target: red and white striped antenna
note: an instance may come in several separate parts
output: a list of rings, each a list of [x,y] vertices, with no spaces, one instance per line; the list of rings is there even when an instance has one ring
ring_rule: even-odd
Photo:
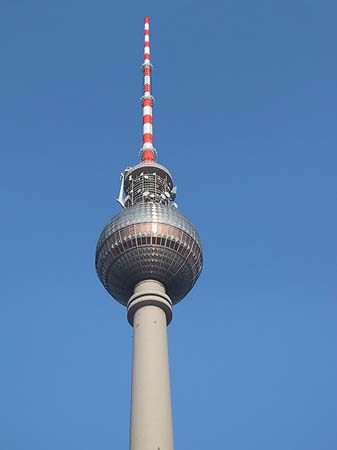
[[[144,89],[143,96],[141,99],[143,114],[143,145],[140,152],[142,162],[150,162],[155,160],[156,151],[153,145],[152,111],[154,100],[153,96],[151,94],[151,79],[152,65],[150,61],[150,43],[149,18],[147,15],[144,19],[144,61],[142,66],[144,78]]]

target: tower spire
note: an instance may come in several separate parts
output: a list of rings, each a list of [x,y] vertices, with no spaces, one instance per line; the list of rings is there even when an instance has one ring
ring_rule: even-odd
[[[148,15],[144,19],[144,61],[142,66],[144,79],[144,85],[143,96],[141,99],[143,114],[143,145],[140,153],[142,162],[150,162],[155,160],[156,151],[153,145],[152,111],[154,100],[153,96],[151,94],[151,79],[152,65],[150,61],[150,38],[149,23],[150,21]]]

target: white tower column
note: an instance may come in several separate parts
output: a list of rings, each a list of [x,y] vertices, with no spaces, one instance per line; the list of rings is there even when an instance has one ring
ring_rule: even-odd
[[[173,440],[168,353],[167,326],[172,317],[171,301],[165,292],[164,286],[156,281],[148,280],[140,283],[135,287],[135,291],[128,304],[128,320],[133,326],[133,351],[132,384],[131,416],[130,431],[130,450],[173,450]]]

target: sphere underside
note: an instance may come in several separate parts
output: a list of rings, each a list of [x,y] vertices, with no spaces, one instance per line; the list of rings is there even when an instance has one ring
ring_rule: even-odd
[[[98,241],[96,253],[96,269],[99,277],[104,286],[111,295],[122,304],[126,305],[137,283],[147,279],[153,279],[161,282],[164,286],[173,303],[177,303],[190,291],[200,274],[202,267],[202,252],[198,234],[193,226],[177,209],[157,203],[144,203],[128,207],[116,216],[106,225]]]

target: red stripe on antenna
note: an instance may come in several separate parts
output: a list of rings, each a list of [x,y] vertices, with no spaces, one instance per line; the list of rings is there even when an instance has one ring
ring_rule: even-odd
[[[153,153],[153,151],[151,150],[146,150],[144,151],[143,151],[142,155],[142,159],[143,163],[144,161],[148,161],[150,162],[154,160]]]
[[[148,106],[153,106],[153,103],[151,99],[144,99],[143,103],[143,107]]]
[[[144,115],[143,118],[143,124],[152,123],[152,115]]]
[[[143,136],[143,142],[146,143],[151,143],[153,142],[153,138],[152,133],[144,133]]]

